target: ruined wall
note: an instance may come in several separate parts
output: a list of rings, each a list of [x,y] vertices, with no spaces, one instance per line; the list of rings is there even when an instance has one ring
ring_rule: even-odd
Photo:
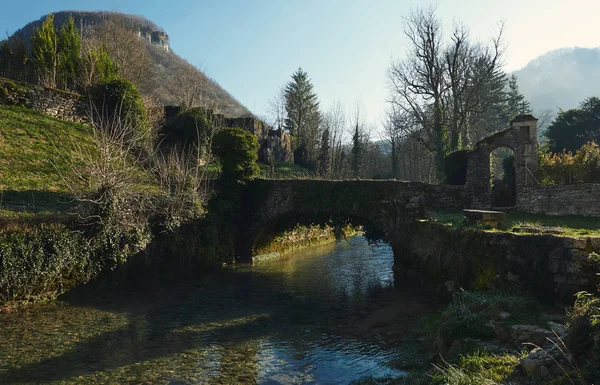
[[[573,215],[596,216],[600,217],[600,184],[573,184],[574,185],[538,186],[525,188],[520,191],[517,200],[517,208],[521,211],[531,213],[553,215]]]
[[[16,82],[11,80],[0,78],[0,104],[4,105],[23,106],[67,121],[83,123],[88,121],[87,111],[89,110],[87,99],[77,94],[44,87],[25,83]]]
[[[560,236],[531,234],[519,234],[504,232],[489,232],[472,229],[457,229],[437,223],[425,221],[412,223],[411,237],[403,244],[395,248],[395,267],[400,271],[415,271],[440,283],[451,281],[456,288],[483,289],[524,290],[537,296],[543,300],[563,299],[570,302],[574,293],[583,290],[594,291],[600,282],[600,277],[596,273],[600,269],[600,265],[591,252],[600,253],[600,237],[592,237],[580,239]]]
[[[530,115],[518,115],[511,123],[511,127],[488,136],[476,144],[474,150],[468,153],[467,160],[466,183],[468,193],[471,199],[472,208],[486,209],[491,207],[491,191],[490,180],[491,176],[490,165],[490,155],[496,148],[505,147],[513,150],[515,158],[515,171],[517,198],[521,194],[522,189],[534,185],[538,167],[537,149],[538,145],[537,138],[537,119]]]

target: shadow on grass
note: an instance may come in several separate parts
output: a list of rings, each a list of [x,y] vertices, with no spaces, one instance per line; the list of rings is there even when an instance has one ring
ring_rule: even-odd
[[[17,191],[13,190],[4,190],[0,192],[0,210],[5,212],[26,213],[36,213],[63,214],[68,212],[73,206],[74,199],[71,195],[59,192],[32,190]]]

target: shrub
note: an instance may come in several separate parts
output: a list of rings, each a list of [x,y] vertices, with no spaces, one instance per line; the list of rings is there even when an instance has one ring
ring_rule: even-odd
[[[0,301],[4,302],[17,299],[24,299],[49,293],[68,289],[79,283],[84,282],[91,278],[96,272],[91,261],[91,255],[84,239],[79,233],[73,232],[61,225],[42,225],[36,228],[11,230],[0,233]]]
[[[445,173],[446,183],[452,185],[464,185],[466,180],[467,162],[468,150],[460,150],[448,154],[445,158],[444,165],[444,169]]]
[[[121,229],[114,227],[105,228],[98,232],[86,232],[74,231],[63,225],[54,224],[52,225],[43,224],[33,227],[0,231],[0,305],[7,302],[53,296],[69,290],[98,276],[101,272],[111,270],[124,263],[132,256],[145,248],[149,243],[151,236],[147,226],[140,226]]]
[[[259,145],[255,136],[245,130],[238,128],[229,128],[221,130],[215,137],[213,144],[213,152],[220,159],[222,170],[222,180],[242,184],[254,178],[259,174],[260,170],[256,163],[258,156],[257,152]]]
[[[169,119],[166,123],[159,138],[161,145],[166,148],[180,147],[186,149],[193,145],[200,146],[208,140],[212,133],[212,125],[207,115],[205,110],[198,108],[188,110],[179,112],[175,117]]]
[[[106,82],[99,83],[90,89],[90,98],[96,109],[100,119],[112,121],[118,120],[128,126],[132,127],[137,137],[142,138],[147,138],[149,133],[148,130],[148,121],[142,98],[133,83],[123,79],[117,79]]]
[[[600,147],[594,142],[588,142],[579,149],[574,156],[571,152],[554,153],[548,152],[539,154],[539,172],[543,184],[564,184],[587,183],[600,183]]]

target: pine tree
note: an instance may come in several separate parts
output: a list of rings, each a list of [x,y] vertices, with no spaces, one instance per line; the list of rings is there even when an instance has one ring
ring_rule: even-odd
[[[32,57],[38,76],[38,80],[44,85],[50,87],[56,87],[57,74],[58,68],[58,41],[55,30],[54,23],[54,14],[49,14],[40,27],[35,30],[31,39],[31,47]]]
[[[359,177],[360,170],[362,161],[362,151],[363,153],[362,144],[362,139],[359,128],[359,124],[357,122],[355,130],[352,141],[353,144],[351,152],[352,158],[351,160],[352,164],[352,170],[354,177]]]
[[[81,58],[81,40],[79,35],[76,30],[73,17],[69,16],[68,20],[62,27],[57,37],[58,43],[59,67],[59,73],[64,82],[65,88],[72,88],[74,85]]]
[[[319,128],[321,117],[319,110],[319,103],[316,95],[313,90],[313,86],[308,77],[306,72],[299,68],[292,76],[292,80],[287,84],[284,91],[286,115],[284,126],[292,136],[294,141],[294,147],[305,146],[308,158],[313,160],[314,158],[319,139]]]
[[[507,97],[507,111],[508,119],[510,120],[514,119],[517,115],[524,114],[531,114],[531,108],[530,104],[520,92],[518,87],[517,76],[513,74],[510,78],[508,82],[509,89]]]

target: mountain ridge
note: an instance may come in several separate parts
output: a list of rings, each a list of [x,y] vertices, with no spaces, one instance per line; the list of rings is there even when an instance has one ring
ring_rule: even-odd
[[[55,17],[55,24],[58,28],[72,15],[76,26],[84,36],[84,30],[94,27],[101,27],[108,21],[119,20],[126,28],[138,32],[140,37],[139,42],[145,46],[148,54],[152,61],[152,83],[147,90],[141,89],[140,92],[152,95],[163,105],[177,105],[179,101],[175,95],[175,90],[181,86],[181,75],[190,64],[171,50],[168,45],[168,37],[165,30],[152,21],[142,16],[109,11],[79,11],[68,10],[50,13]],[[204,94],[207,104],[218,106],[219,112],[228,117],[234,118],[254,116],[252,112],[213,79],[205,75],[208,80]],[[44,15],[38,20],[31,21],[14,33],[9,39],[21,38],[28,47],[30,38],[33,32],[43,21],[49,15]],[[156,45],[149,35],[158,31],[162,32],[167,37],[167,47]],[[199,74],[203,72],[195,68]]]
[[[512,73],[517,76],[520,91],[530,103],[535,112],[539,113],[548,109],[555,113],[560,109],[564,110],[575,108],[585,99],[591,96],[600,96],[600,47],[589,48],[577,47],[565,47],[549,51],[533,59],[522,68]]]

